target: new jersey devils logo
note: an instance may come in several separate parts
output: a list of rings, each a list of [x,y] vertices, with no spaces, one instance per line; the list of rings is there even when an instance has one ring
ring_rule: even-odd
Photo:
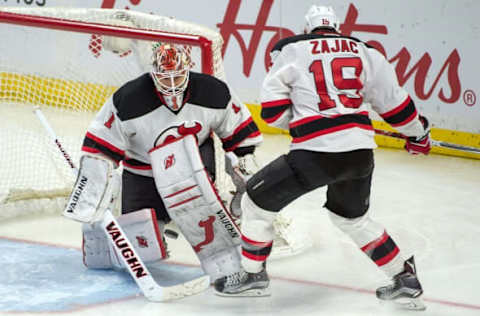
[[[148,248],[148,243],[147,239],[143,236],[136,236],[136,239],[140,248]]]
[[[172,155],[167,156],[167,158],[165,158],[164,162],[164,166],[165,170],[171,167],[175,164],[175,158],[174,154],[170,154]]]
[[[154,147],[155,147],[167,144],[187,135],[194,135],[198,139],[197,134],[201,132],[202,126],[200,122],[196,121],[188,121],[176,126],[172,126],[168,128],[161,132],[161,133],[156,139],[154,143]]]

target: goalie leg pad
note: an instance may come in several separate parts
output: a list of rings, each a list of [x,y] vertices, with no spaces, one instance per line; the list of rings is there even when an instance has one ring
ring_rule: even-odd
[[[238,247],[229,247],[216,252],[209,257],[204,258],[201,262],[202,269],[209,275],[211,280],[215,280],[224,276],[233,274],[241,269],[239,249]]]
[[[123,215],[118,217],[118,222],[122,227],[138,254],[146,264],[152,264],[168,257],[167,246],[162,234],[163,230],[163,222],[157,222],[154,209],[145,209]],[[103,230],[100,222],[96,222],[92,224],[85,224],[82,226],[83,236],[83,253],[84,263],[88,268],[99,269],[106,269],[111,268],[118,269],[122,269],[123,267],[116,253],[109,242]]]
[[[157,189],[171,218],[187,240],[192,246],[203,267],[213,280],[231,273],[231,271],[219,271],[215,268],[208,268],[213,265],[207,261],[215,261],[218,254],[227,253],[233,262],[241,260],[236,251],[240,243],[240,231],[225,208],[207,174],[200,156],[196,140],[191,134],[180,139],[162,146],[156,147],[150,151],[152,169]],[[225,263],[218,266],[226,267]]]
[[[101,222],[96,222],[91,224],[85,223],[82,226],[82,231],[83,239],[82,243],[83,261],[84,265],[89,268],[96,269],[109,269],[113,268],[113,264],[110,257],[110,247],[108,242],[107,237],[101,227]]]
[[[106,208],[111,206],[117,199],[120,193],[121,183],[120,175],[113,170],[113,162],[96,156],[83,155],[80,160],[80,166],[75,184],[66,207],[63,213],[65,217],[78,221],[91,223],[100,218]]]

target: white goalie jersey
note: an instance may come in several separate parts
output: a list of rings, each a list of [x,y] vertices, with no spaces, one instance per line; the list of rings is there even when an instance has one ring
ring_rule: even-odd
[[[405,90],[400,87],[393,68],[380,52],[357,39],[332,33],[321,34],[315,33],[286,38],[278,42],[271,52],[273,64],[263,84],[261,96],[262,106],[262,118],[271,125],[289,130],[292,137],[291,148],[327,152],[341,152],[367,148],[375,148],[374,132],[369,115],[370,106],[376,112],[388,123],[406,136],[419,136],[425,133],[414,104]]]
[[[165,143],[189,134],[194,134],[200,146],[214,131],[221,140],[225,151],[234,151],[238,148],[243,147],[256,146],[262,141],[262,137],[247,108],[242,104],[233,103],[228,87],[223,81],[207,75],[191,72],[188,87],[185,93],[185,101],[178,111],[173,111],[163,103],[163,96],[156,91],[151,75],[147,73],[125,84],[110,97],[89,127],[81,150],[86,153],[105,156],[118,163],[122,161],[124,169],[136,174],[152,177],[152,170],[149,155],[150,150]]]

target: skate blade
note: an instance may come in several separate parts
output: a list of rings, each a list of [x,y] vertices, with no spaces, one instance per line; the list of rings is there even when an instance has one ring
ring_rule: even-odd
[[[415,310],[422,311],[426,310],[426,306],[422,298],[400,298],[402,299],[392,300],[381,300],[379,301],[383,304],[382,305],[390,306],[396,309],[409,310]]]
[[[227,293],[219,292],[215,291],[215,294],[219,296],[228,297],[266,297],[271,295],[269,288],[264,288],[266,289],[250,289],[242,292],[236,293]]]

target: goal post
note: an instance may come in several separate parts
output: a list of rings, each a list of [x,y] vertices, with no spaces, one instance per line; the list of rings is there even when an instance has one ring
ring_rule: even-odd
[[[104,24],[102,20],[94,22],[85,22],[81,20],[68,20],[69,16],[63,17],[55,14],[59,9],[52,10],[52,16],[31,15],[33,12],[27,12],[31,10],[13,10],[9,13],[6,8],[0,11],[0,22],[31,27],[36,27],[91,34],[97,34],[124,38],[155,41],[169,42],[200,47],[202,56],[202,72],[214,75],[212,49],[212,41],[203,36],[186,34],[168,33],[153,29],[149,30],[141,29],[137,29],[125,26]],[[129,11],[123,10],[125,18],[133,14]],[[96,9],[88,11],[96,11],[105,12],[105,10],[110,11],[109,9]],[[112,10],[118,15],[121,10]],[[69,8],[69,11],[76,11]],[[46,14],[49,11],[44,10]],[[195,28],[191,28],[192,32]]]
[[[75,179],[50,139],[33,114],[33,109],[38,106],[46,115],[74,162],[78,164],[81,146],[87,127],[94,115],[113,92],[124,83],[150,70],[152,42],[166,42],[184,45],[190,53],[194,71],[210,74],[225,80],[222,56],[223,39],[219,33],[203,26],[167,17],[127,10],[71,8],[17,8],[1,7],[0,12],[0,52],[0,113],[3,122],[0,126],[0,178],[0,219],[38,212],[57,213],[62,209]],[[216,140],[217,176],[219,190],[225,190],[232,185],[224,170],[224,155],[218,140]]]

